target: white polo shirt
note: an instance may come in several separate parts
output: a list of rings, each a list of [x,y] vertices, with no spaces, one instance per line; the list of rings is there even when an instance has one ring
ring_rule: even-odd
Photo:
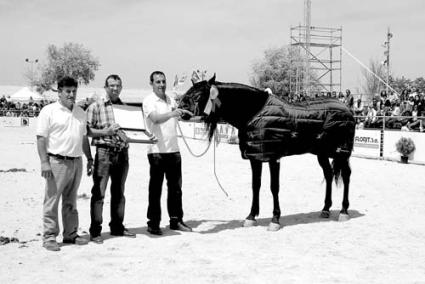
[[[36,135],[45,137],[47,142],[47,153],[58,154],[63,156],[78,157],[83,155],[82,145],[83,137],[87,132],[86,128],[87,124],[86,119],[86,112],[75,104],[72,111],[62,105],[58,101],[42,108],[38,117]]]
[[[148,116],[152,113],[163,114],[171,111],[175,109],[177,105],[174,99],[167,95],[166,96],[166,101],[165,101],[158,97],[155,93],[152,93],[146,97],[143,102],[143,109],[146,116],[146,126],[148,131],[154,135],[159,141],[155,144],[149,144],[148,149],[148,154],[153,153],[172,153],[179,152],[179,148],[177,138],[177,119],[173,117],[168,120],[164,122],[159,124],[155,124]]]

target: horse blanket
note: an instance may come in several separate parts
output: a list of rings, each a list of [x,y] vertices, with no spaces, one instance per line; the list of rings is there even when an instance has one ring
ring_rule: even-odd
[[[338,153],[345,153],[350,154],[353,148],[353,144],[355,127],[355,121],[352,113],[344,104],[335,99],[329,98],[314,99],[299,103],[292,104],[271,94],[264,106],[248,123],[244,129],[239,129],[240,150],[243,158],[251,158],[265,162],[285,156],[307,153],[320,154],[324,154],[331,157]]]

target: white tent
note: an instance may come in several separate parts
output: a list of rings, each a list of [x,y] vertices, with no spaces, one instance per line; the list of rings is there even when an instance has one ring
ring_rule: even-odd
[[[28,102],[32,99],[34,101],[39,101],[44,99],[44,97],[39,94],[39,93],[31,91],[28,87],[24,87],[12,95],[10,96],[10,100],[13,101]]]

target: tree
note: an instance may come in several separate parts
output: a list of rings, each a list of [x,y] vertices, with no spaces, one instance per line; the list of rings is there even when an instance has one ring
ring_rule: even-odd
[[[409,89],[412,84],[412,82],[411,80],[406,78],[403,76],[400,78],[394,78],[390,77],[390,86],[395,89],[398,93],[400,93],[405,89]]]
[[[57,47],[52,44],[47,47],[47,63],[41,68],[40,77],[35,79],[34,84],[40,92],[51,89],[58,79],[64,76],[70,76],[76,79],[80,84],[84,84],[86,85],[95,78],[95,71],[97,71],[100,65],[98,59],[92,56],[90,50],[84,48],[81,44],[73,43],[66,43],[61,47]]]
[[[365,69],[361,69],[364,77],[364,83],[362,86],[363,91],[366,96],[369,99],[374,96],[372,95],[379,94],[381,90],[385,88],[384,84],[377,78],[375,77],[377,76],[380,78],[385,81],[386,76],[386,72],[385,67],[381,64],[382,63],[378,60],[371,59],[369,63],[369,68],[376,76],[375,76]]]
[[[273,48],[267,49],[264,53],[264,58],[261,59],[255,62],[252,67],[252,73],[250,77],[250,83],[254,86],[262,89],[269,88],[276,94],[281,96],[290,92],[291,88],[290,84],[291,77],[294,81],[297,74],[297,70],[304,70],[302,56],[297,48],[295,48],[288,46],[284,46],[279,48]],[[299,80],[303,81],[303,73],[300,73]]]
[[[412,85],[416,90],[416,88],[422,91],[425,91],[425,79],[422,77],[418,77],[420,78],[416,78],[413,82]]]

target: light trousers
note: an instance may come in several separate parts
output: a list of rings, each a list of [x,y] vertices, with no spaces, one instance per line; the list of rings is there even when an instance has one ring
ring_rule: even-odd
[[[77,236],[78,226],[78,214],[76,201],[77,199],[77,192],[81,181],[82,173],[82,161],[81,157],[73,160],[63,160],[53,157],[49,157],[54,178],[46,179],[45,196],[43,206],[43,241],[55,240],[59,233],[58,208],[59,201],[62,196],[62,209],[63,239],[65,240],[72,240]]]

